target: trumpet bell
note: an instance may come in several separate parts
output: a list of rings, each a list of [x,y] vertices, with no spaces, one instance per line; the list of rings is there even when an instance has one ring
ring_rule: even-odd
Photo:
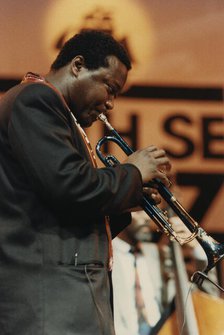
[[[208,273],[217,263],[223,259],[224,259],[224,244],[220,243],[207,234],[201,227],[199,228],[198,229],[198,234],[196,238],[202,247],[207,257],[208,262],[207,266],[203,272]]]

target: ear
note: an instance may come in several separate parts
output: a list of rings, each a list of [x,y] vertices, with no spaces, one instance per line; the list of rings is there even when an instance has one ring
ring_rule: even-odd
[[[71,67],[72,73],[76,76],[78,76],[78,74],[82,68],[83,68],[85,64],[84,57],[80,55],[77,55],[79,56],[74,57],[71,62]]]

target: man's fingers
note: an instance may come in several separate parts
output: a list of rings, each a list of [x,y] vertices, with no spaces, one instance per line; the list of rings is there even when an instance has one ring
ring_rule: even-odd
[[[158,170],[158,176],[157,178],[161,180],[164,185],[169,188],[172,184],[168,177],[162,172]]]

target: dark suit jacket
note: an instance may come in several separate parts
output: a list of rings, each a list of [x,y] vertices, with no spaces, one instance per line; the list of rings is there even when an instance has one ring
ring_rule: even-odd
[[[113,237],[130,222],[130,216],[122,213],[129,208],[138,205],[142,197],[142,182],[139,171],[133,165],[125,164],[113,168],[97,169],[92,167],[86,148],[69,112],[56,92],[46,85],[35,83],[19,84],[4,95],[0,104],[0,283],[0,335],[7,335],[84,335],[101,334],[110,335],[114,333],[110,307],[107,264],[108,260],[108,242],[103,215],[111,215],[111,228]]]

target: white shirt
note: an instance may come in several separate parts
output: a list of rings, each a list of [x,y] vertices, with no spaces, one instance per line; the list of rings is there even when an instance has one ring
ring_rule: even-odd
[[[130,253],[130,245],[119,238],[115,238],[113,241],[114,258],[114,262],[112,274],[114,298],[114,313],[115,329],[116,335],[138,335],[138,330],[137,313],[135,305],[135,291],[134,287],[135,283],[135,270],[134,263],[135,259],[134,255]],[[150,266],[147,262],[145,257],[142,253],[137,259],[137,268],[143,295],[148,319],[151,326],[155,325],[161,316],[156,296],[155,284],[159,283],[153,283],[154,279],[150,273]]]

